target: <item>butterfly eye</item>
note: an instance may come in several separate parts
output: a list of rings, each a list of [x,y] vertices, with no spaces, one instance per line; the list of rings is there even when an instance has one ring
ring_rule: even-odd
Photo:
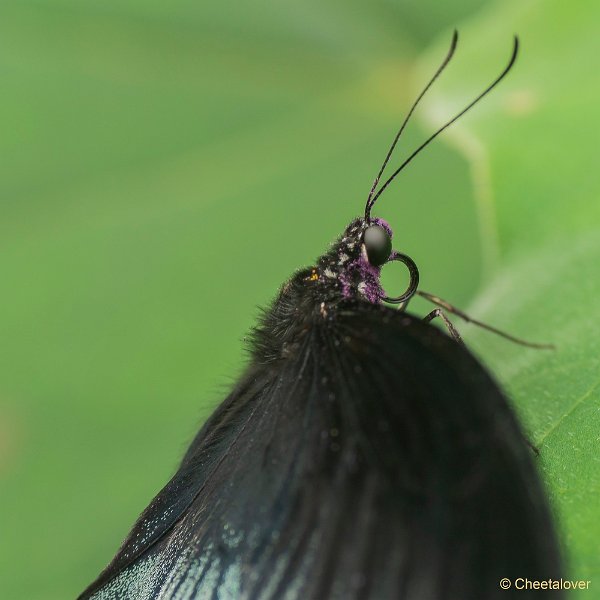
[[[392,249],[392,242],[390,237],[386,230],[381,225],[371,225],[364,231],[363,240],[369,262],[374,266],[381,266],[389,259]]]

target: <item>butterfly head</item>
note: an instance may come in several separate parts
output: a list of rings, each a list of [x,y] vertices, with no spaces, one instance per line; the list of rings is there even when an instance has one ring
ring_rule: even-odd
[[[376,304],[383,301],[400,302],[413,295],[418,281],[418,272],[413,262],[408,258],[392,249],[393,232],[388,223],[381,218],[360,218],[352,221],[337,241],[333,243],[329,251],[318,259],[316,267],[310,270],[307,280],[317,285],[321,296],[330,299],[358,298]],[[411,274],[410,294],[402,294],[402,299],[388,298],[381,284],[381,269],[385,264],[395,260],[400,260],[408,265]],[[411,261],[409,266],[405,259]]]

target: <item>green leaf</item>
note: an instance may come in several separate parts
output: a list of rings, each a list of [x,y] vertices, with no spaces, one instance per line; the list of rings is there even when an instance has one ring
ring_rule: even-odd
[[[597,79],[590,71],[589,57],[597,54],[596,26],[600,13],[597,3],[531,2],[499,2],[460,27],[461,41],[453,62],[425,108],[429,127],[434,127],[491,82],[509,58],[512,32],[519,34],[522,50],[512,73],[487,99],[459,122],[445,137],[470,160],[488,279],[468,311],[474,316],[532,341],[554,342],[557,351],[538,351],[516,346],[471,327],[461,327],[467,340],[506,387],[535,444],[541,448],[540,464],[558,517],[570,566],[570,578],[592,579],[600,577],[600,452],[600,303],[600,181],[596,168],[597,136],[590,134],[600,119]],[[420,73],[424,79],[444,54],[450,34],[442,36],[423,61]]]

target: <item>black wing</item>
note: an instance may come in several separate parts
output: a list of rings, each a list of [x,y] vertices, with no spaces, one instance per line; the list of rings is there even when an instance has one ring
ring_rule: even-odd
[[[269,365],[254,365],[197,436],[176,475],[143,513],[112,563],[80,598],[112,599],[143,598],[295,599],[506,599],[512,593],[499,589],[500,578],[527,577],[532,580],[561,577],[557,546],[544,494],[521,432],[500,389],[470,353],[441,332],[404,313],[365,303],[344,303],[326,317],[314,323],[293,355]]]

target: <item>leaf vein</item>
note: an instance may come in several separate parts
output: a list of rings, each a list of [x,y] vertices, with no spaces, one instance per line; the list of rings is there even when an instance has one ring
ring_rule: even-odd
[[[579,397],[567,411],[551,426],[549,430],[542,435],[538,442],[539,446],[543,445],[547,438],[554,433],[557,428],[582,404],[589,399],[596,390],[596,389],[600,387],[600,379],[590,387],[589,390]]]

